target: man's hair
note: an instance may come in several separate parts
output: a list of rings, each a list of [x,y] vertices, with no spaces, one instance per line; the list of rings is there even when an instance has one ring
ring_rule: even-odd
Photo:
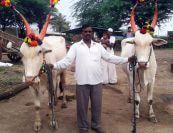
[[[131,29],[131,26],[129,26],[128,29]]]
[[[89,24],[84,24],[83,26],[82,24],[81,31],[81,32],[85,29],[89,27],[93,27]]]

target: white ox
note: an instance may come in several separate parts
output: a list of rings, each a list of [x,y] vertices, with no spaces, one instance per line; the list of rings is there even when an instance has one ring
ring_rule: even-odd
[[[151,121],[156,122],[157,122],[154,111],[152,106],[153,100],[153,91],[155,82],[155,78],[157,67],[157,65],[155,55],[153,48],[153,45],[159,46],[167,43],[165,40],[161,39],[156,39],[152,37],[148,32],[144,34],[137,30],[134,19],[134,7],[131,14],[131,24],[132,28],[135,33],[135,37],[133,38],[129,38],[122,40],[121,45],[122,45],[122,49],[121,56],[125,57],[129,57],[133,55],[137,55],[137,63],[135,79],[136,79],[135,84],[135,104],[136,108],[135,113],[135,117],[138,118],[140,117],[139,107],[140,101],[140,96],[138,91],[142,90],[146,85],[147,87],[147,99],[149,106],[149,117]],[[132,97],[133,77],[133,72],[129,70],[129,63],[127,64],[123,64],[123,69],[125,72],[128,78],[129,86],[129,98],[131,101]],[[156,5],[154,18],[152,24],[150,25],[154,28],[155,25],[157,20],[157,5]],[[141,88],[137,90],[137,86]]]
[[[22,56],[22,60],[24,67],[24,79],[23,77],[24,82],[28,83],[30,84],[29,88],[31,89],[33,93],[35,98],[34,101],[36,113],[35,119],[34,128],[35,131],[39,131],[41,127],[40,108],[40,93],[44,90],[48,88],[47,79],[47,77],[45,73],[39,75],[40,70],[44,60],[45,60],[48,65],[48,63],[53,64],[58,61],[62,59],[66,54],[66,47],[65,40],[63,37],[53,36],[44,37],[46,32],[47,27],[50,20],[50,13],[47,18],[46,22],[39,36],[37,37],[42,40],[42,44],[34,47],[29,46],[28,44],[24,42],[21,46],[20,51]],[[60,76],[61,76],[62,87],[64,87],[65,81],[65,72],[59,73],[55,70],[51,70],[53,75],[52,77],[54,86],[56,90],[56,93],[58,93],[57,89],[59,88]],[[22,20],[23,20],[26,27],[27,36],[31,33],[31,30],[28,23],[24,17],[23,16],[23,15],[18,12],[17,12],[20,16]],[[64,107],[66,105],[64,88],[63,91],[63,103]]]

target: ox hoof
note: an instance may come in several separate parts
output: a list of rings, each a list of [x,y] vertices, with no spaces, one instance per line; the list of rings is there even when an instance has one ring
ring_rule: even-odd
[[[130,98],[128,98],[127,101],[128,103],[132,103],[132,99]]]
[[[57,127],[57,123],[54,119],[54,121],[50,121],[50,125],[52,129],[53,127],[54,131]]]
[[[159,121],[155,118],[157,117],[151,117],[150,116],[149,121],[153,123],[157,123]]]
[[[66,103],[62,103],[61,108],[67,108],[67,104]]]
[[[34,130],[35,132],[39,132],[41,128],[41,122],[35,122],[34,125]]]
[[[135,118],[137,119],[141,118],[140,117],[138,113],[135,113]]]

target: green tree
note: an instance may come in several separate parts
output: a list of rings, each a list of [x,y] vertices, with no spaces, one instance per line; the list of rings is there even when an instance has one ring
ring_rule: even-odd
[[[80,26],[85,23],[89,23],[95,26],[103,27],[108,28],[106,27],[111,27],[115,29],[119,29],[123,24],[129,24],[131,8],[135,4],[136,0],[130,0],[132,1],[126,0],[80,0],[74,4],[74,11],[73,16],[77,18],[77,22],[78,20]],[[143,4],[139,4],[136,9],[135,15],[136,23],[140,25],[141,21],[151,20],[153,16],[154,12],[154,0],[144,0],[147,1]],[[168,20],[173,11],[173,1],[171,0],[161,0],[163,1],[158,1],[159,17],[158,21],[159,23]]]
[[[35,23],[37,23],[39,28],[40,29],[41,29],[43,24],[44,24],[46,17],[50,9],[49,8],[49,1],[47,0],[24,0],[26,1],[21,0],[17,0],[14,2],[13,0],[12,3],[15,7],[16,5],[16,9],[22,13],[30,24]],[[18,15],[9,7],[0,7],[0,25],[2,30],[4,31],[6,27],[13,26],[18,26],[22,33],[24,31],[24,27],[23,23]]]
[[[45,22],[46,18],[46,17],[50,10],[49,1],[50,0],[17,0],[14,2],[13,0],[12,2],[16,7],[16,9],[22,13],[30,24],[35,23],[37,23],[40,30]],[[24,35],[25,37],[24,33],[25,27],[19,16],[12,10],[10,8],[0,7],[0,26],[2,30],[5,30],[6,27],[13,26],[18,26],[23,37]],[[52,21],[51,23],[56,30],[59,31],[69,30],[69,22],[67,22],[65,18],[62,14],[58,13],[57,9],[53,9],[52,14]]]
[[[54,31],[61,32],[65,31],[70,29],[70,24],[67,20],[66,22],[65,16],[63,16],[60,12],[59,14],[58,10],[55,10],[55,12],[53,12],[53,17],[51,21],[51,24],[54,30]]]
[[[10,7],[4,7],[0,6],[0,26],[1,30],[5,31],[5,28],[9,26],[14,24],[15,16],[14,11],[13,13],[10,9]]]

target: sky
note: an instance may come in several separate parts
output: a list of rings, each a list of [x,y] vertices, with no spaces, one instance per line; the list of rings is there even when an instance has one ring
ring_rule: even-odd
[[[56,7],[59,11],[61,13],[65,16],[66,16],[66,20],[70,22],[71,28],[72,29],[76,27],[76,19],[72,17],[73,7],[72,9],[73,4],[77,2],[79,0],[60,0],[56,6]]]
[[[56,7],[59,11],[61,13],[65,16],[66,16],[66,20],[70,22],[71,28],[72,29],[76,27],[76,19],[72,17],[73,8],[72,7],[73,4],[79,0],[60,0],[60,1],[56,6]],[[155,33],[156,35],[165,36],[167,35],[167,31],[168,31],[172,30],[173,32],[173,15],[172,17],[168,22],[162,23],[160,29],[157,27],[155,29]]]

